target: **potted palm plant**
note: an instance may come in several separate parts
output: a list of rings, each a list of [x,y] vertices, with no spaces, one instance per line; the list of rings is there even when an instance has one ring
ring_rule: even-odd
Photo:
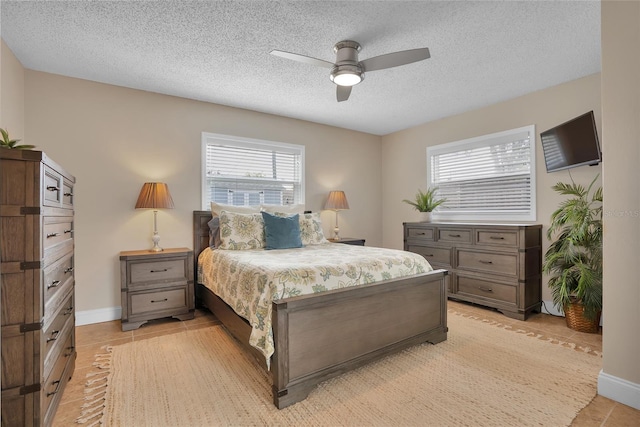
[[[597,176],[587,188],[572,181],[571,184],[559,183],[552,187],[556,192],[570,197],[561,204],[551,217],[551,223],[546,236],[551,240],[555,237],[545,254],[543,271],[551,275],[548,284],[551,290],[555,307],[564,311],[568,327],[575,330],[594,333],[598,331],[602,302],[602,204],[603,196],[601,187],[593,189]]]
[[[446,202],[445,198],[436,199],[436,193],[439,187],[432,187],[434,188],[429,188],[424,192],[419,189],[415,196],[414,200],[403,199],[403,202],[413,206],[418,211],[422,213],[422,221],[430,221],[431,217],[431,212],[439,206]]]

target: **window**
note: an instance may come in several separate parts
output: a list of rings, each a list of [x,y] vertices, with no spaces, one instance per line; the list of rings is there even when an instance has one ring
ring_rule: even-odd
[[[477,220],[536,221],[535,192],[535,127],[531,125],[525,127],[427,148],[428,186],[438,186],[438,197],[448,199],[445,203],[433,213],[434,219],[457,220]]]
[[[268,204],[282,205],[304,203],[304,146],[207,133],[202,133],[202,160],[203,164],[202,183],[202,209],[210,209],[210,201],[238,206]]]

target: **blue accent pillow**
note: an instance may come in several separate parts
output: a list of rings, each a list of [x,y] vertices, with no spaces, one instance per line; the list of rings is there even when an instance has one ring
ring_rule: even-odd
[[[303,246],[302,244],[300,230],[299,215],[283,216],[274,215],[263,211],[262,215],[265,226],[265,249],[276,249],[299,248]]]

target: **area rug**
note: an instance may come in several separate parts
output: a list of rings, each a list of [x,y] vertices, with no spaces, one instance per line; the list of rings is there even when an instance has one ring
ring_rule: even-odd
[[[84,412],[78,422],[90,425],[123,426],[371,426],[566,426],[596,396],[596,381],[602,359],[598,353],[511,328],[496,322],[481,321],[450,312],[448,318],[449,333],[447,341],[434,345],[418,345],[322,383],[303,401],[282,410],[276,409],[272,403],[269,377],[219,325],[110,347],[96,359],[96,370],[87,381]]]

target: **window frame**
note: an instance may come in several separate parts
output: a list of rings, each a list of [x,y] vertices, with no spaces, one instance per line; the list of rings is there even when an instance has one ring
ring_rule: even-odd
[[[512,136],[514,142],[519,140],[515,139],[519,134],[528,133],[529,145],[529,190],[531,195],[528,211],[520,213],[514,212],[502,212],[498,210],[487,212],[470,210],[466,212],[447,212],[446,203],[432,213],[432,218],[436,220],[455,221],[518,222],[536,222],[537,211],[536,202],[536,140],[535,125],[532,124],[518,128],[447,143],[430,146],[426,148],[427,174],[427,184],[430,188],[439,185],[434,180],[434,173],[432,165],[432,156],[467,150],[494,146],[501,143],[507,143]]]
[[[267,150],[276,150],[295,152],[299,155],[300,163],[299,200],[294,203],[299,204],[305,204],[305,146],[297,144],[293,144],[275,141],[257,139],[214,133],[202,132],[201,143],[201,205],[203,210],[211,210],[210,201],[207,192],[208,188],[207,181],[207,146],[213,142],[222,142],[235,147],[253,148]]]

